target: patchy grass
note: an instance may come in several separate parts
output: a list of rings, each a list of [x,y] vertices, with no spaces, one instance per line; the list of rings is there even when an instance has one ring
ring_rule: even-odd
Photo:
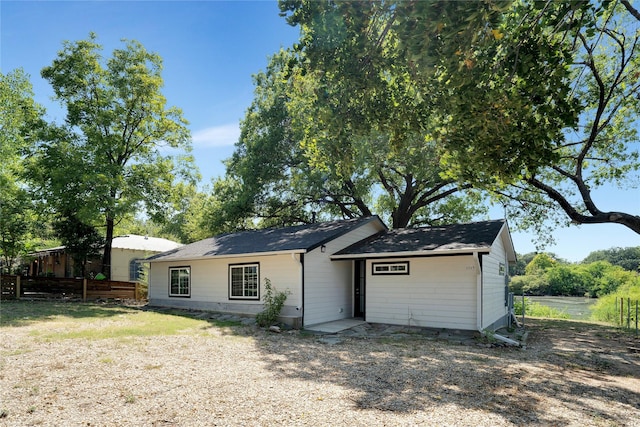
[[[525,298],[525,315],[531,317],[536,317],[554,319],[570,319],[570,315],[564,310],[560,310],[550,306],[544,305],[539,302],[533,301],[529,298]],[[514,310],[517,315],[522,315],[523,302],[521,301],[514,301]]]
[[[137,337],[174,335],[181,334],[201,334],[206,332],[215,322],[174,314],[140,310],[136,308],[120,306],[109,306],[87,303],[46,302],[19,301],[2,304],[0,318],[0,328],[25,326],[38,322],[39,328],[31,331],[30,335],[38,341],[51,342],[68,339],[78,339],[97,340],[113,338],[118,339],[127,339]],[[239,326],[239,322],[219,322],[225,327]]]
[[[91,319],[106,318],[138,311],[136,309],[120,306],[110,306],[93,303],[70,302],[54,301],[32,301],[22,300],[20,301],[3,301],[0,304],[0,327],[11,326],[25,326],[40,322],[53,321],[63,319]]]

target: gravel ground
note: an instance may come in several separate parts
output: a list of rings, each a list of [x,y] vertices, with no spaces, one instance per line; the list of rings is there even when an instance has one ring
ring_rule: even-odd
[[[0,426],[211,426],[240,425],[253,426],[288,425],[332,426],[341,425],[364,426],[430,425],[485,426],[538,425],[577,426],[640,426],[640,355],[634,349],[640,346],[638,339],[605,327],[575,322],[530,320],[527,349],[459,344],[417,335],[394,337],[342,337],[337,344],[328,344],[315,335],[293,331],[275,334],[250,326],[221,327],[213,325],[199,332],[175,335],[93,340],[78,339],[36,340],[38,325],[2,328],[0,369]]]

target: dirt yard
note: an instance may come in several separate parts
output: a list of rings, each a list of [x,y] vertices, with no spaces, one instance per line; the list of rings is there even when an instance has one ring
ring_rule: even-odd
[[[573,426],[640,426],[640,340],[608,327],[572,321],[528,320],[529,330],[527,348],[488,347],[483,343],[463,345],[422,336],[346,338],[331,346],[315,335],[296,331],[273,334],[249,325],[227,324],[188,314],[189,321],[169,334],[157,329],[157,323],[177,324],[178,316],[159,313],[154,319],[155,331],[147,335],[127,323],[144,315],[137,310],[124,308],[83,319],[79,313],[73,320],[49,315],[23,321],[11,321],[1,326],[0,399],[0,426],[205,426],[244,425],[248,426],[293,425],[325,426],[348,425],[363,426],[428,425],[485,426],[538,425]]]

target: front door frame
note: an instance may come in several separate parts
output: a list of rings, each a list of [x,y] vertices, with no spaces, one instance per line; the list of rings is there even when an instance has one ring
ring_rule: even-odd
[[[354,259],[353,278],[354,282],[353,293],[353,318],[361,317],[365,321],[366,319],[366,260],[362,259]]]

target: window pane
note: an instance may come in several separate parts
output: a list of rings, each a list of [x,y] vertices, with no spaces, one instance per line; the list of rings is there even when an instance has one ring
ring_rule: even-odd
[[[245,274],[245,296],[250,297],[254,297],[258,295],[257,288],[257,266],[250,266],[246,267]]]
[[[183,295],[188,296],[190,293],[190,268],[171,268],[170,271],[170,295]]]
[[[409,262],[399,262],[397,263],[382,263],[373,265],[373,274],[409,274]]]
[[[259,282],[258,278],[259,274],[259,265],[247,265],[245,266],[238,266],[230,267],[230,297],[251,298],[257,298],[259,294]]]
[[[243,271],[242,267],[231,267],[231,296],[239,297],[243,296]]]
[[[130,261],[129,270],[129,280],[131,281],[135,281],[139,279],[140,277],[141,264],[136,260],[135,259]]]

